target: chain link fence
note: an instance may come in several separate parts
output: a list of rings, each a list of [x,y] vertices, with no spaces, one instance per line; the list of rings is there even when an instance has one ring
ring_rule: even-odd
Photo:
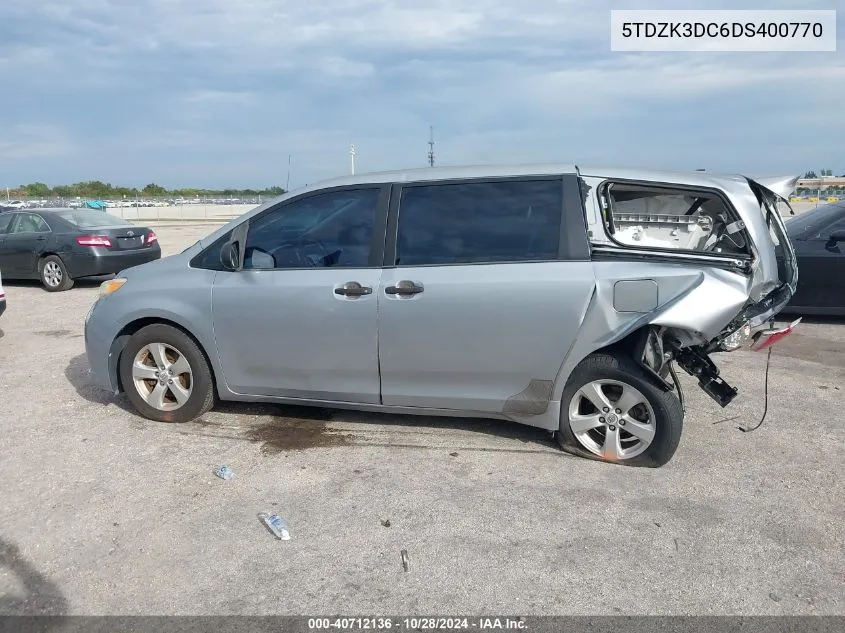
[[[219,221],[233,218],[273,198],[269,196],[246,196],[236,198],[202,197],[189,198],[153,197],[113,200],[75,197],[71,198],[54,197],[37,200],[31,199],[18,199],[0,200],[0,207],[9,207],[21,209],[33,208],[77,208],[82,207],[97,208],[116,216],[129,220],[181,220],[210,220]]]

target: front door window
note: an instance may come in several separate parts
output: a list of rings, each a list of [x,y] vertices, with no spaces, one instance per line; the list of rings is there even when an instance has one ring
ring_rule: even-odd
[[[331,191],[306,197],[270,211],[250,222],[245,252],[244,269],[359,268],[368,266],[376,212],[380,192],[378,188]]]

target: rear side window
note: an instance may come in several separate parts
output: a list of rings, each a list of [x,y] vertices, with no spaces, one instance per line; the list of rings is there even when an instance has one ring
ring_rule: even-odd
[[[739,254],[747,254],[748,246],[742,230],[742,223],[737,221],[721,197],[714,192],[679,188],[652,187],[643,185],[623,183],[611,183],[603,188],[600,198],[604,212],[606,229],[613,240],[624,246],[653,249]]]
[[[45,220],[39,215],[31,213],[22,213],[17,215],[15,222],[11,226],[10,233],[38,233],[49,232],[50,229]]]
[[[102,211],[87,209],[77,209],[73,210],[56,212],[60,217],[77,227],[85,229],[89,229],[119,227],[129,227],[134,225],[122,219]]]
[[[408,186],[403,188],[399,207],[396,264],[402,266],[538,261],[558,259],[562,206],[562,184],[560,179],[545,179]]]

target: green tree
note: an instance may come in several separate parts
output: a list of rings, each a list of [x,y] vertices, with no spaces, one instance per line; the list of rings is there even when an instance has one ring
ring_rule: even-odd
[[[804,176],[805,179],[812,179],[819,178],[813,170],[806,172]]]
[[[101,199],[111,197],[113,190],[112,185],[104,183],[100,181],[89,181],[77,183],[71,186],[74,196],[92,199]]]
[[[150,183],[145,186],[141,191],[142,195],[149,196],[164,196],[168,194],[167,189],[154,183]]]
[[[37,199],[46,198],[50,195],[51,191],[49,186],[40,182],[35,182],[20,187],[28,197]]]

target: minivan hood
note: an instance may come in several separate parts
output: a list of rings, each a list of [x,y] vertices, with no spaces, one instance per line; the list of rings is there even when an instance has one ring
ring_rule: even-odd
[[[117,276],[129,279],[135,277],[167,274],[172,271],[181,270],[185,268],[191,257],[191,252],[195,250],[193,247],[186,251],[151,261],[120,271]]]

